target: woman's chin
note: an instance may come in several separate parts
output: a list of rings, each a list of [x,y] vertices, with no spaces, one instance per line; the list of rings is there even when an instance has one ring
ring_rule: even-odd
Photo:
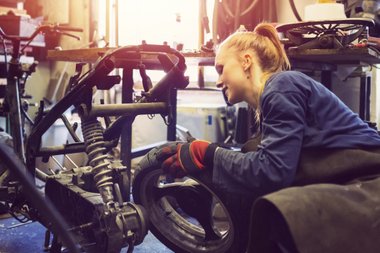
[[[229,92],[228,91],[226,95],[227,95],[228,102],[231,104],[235,104],[238,103],[242,101],[242,98],[238,96],[234,96],[234,94]]]
[[[232,97],[230,97],[232,98],[228,97],[228,103],[232,105],[237,103],[239,102],[241,102],[236,99]]]

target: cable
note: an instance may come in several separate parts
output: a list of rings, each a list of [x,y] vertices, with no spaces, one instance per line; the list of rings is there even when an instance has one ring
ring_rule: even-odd
[[[254,0],[250,5],[250,6],[240,13],[240,16],[244,16],[245,15],[253,9],[260,0]],[[233,17],[235,16],[232,12],[226,1],[222,1],[222,5],[229,16]]]
[[[295,5],[294,0],[289,0],[290,5],[293,12],[293,13],[298,21],[302,22],[302,19],[299,14],[297,10]]]
[[[240,11],[241,7],[241,0],[235,0],[235,7],[234,24],[234,28],[235,30],[238,29],[238,28],[240,24],[240,19],[241,15]]]
[[[241,16],[244,16],[245,15],[253,9],[259,1],[260,0],[256,0],[252,2],[250,6],[243,11],[241,12]]]

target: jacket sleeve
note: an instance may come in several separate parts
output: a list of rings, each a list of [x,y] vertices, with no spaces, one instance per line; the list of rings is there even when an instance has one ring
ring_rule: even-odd
[[[220,148],[215,151],[213,167],[213,181],[218,187],[231,192],[254,192],[260,195],[280,189],[288,186],[293,182],[298,164],[303,138],[305,123],[306,100],[303,94],[295,92],[274,92],[264,97],[261,103],[261,110],[262,116],[261,129],[262,139],[256,152],[242,153]]]

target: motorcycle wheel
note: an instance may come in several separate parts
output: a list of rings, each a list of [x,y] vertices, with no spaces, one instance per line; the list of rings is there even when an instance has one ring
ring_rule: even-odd
[[[142,159],[137,167],[132,189],[134,202],[145,207],[148,213],[149,221],[149,228],[154,235],[164,244],[173,251],[179,253],[230,253],[245,252],[248,235],[248,221],[250,206],[247,201],[240,198],[233,198],[217,190],[212,183],[211,173],[203,173],[196,176],[173,181],[162,174],[160,167],[161,163],[155,160],[155,148]],[[208,216],[209,220],[205,222],[200,219],[199,211],[205,213],[210,211]],[[190,210],[182,207],[185,200],[187,206],[192,206]],[[209,195],[208,202],[204,195]],[[191,215],[198,212],[198,215]],[[182,195],[180,192],[186,192]]]

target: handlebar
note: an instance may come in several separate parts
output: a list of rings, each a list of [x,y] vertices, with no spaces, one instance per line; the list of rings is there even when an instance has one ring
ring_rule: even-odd
[[[83,32],[83,29],[82,28],[67,26],[57,26],[54,28],[60,31],[75,32]]]
[[[34,31],[32,35],[28,36],[24,36],[10,35],[6,34],[0,27],[0,36],[4,38],[5,39],[13,41],[31,41],[40,33],[62,33],[60,34],[71,35],[66,33],[67,32],[83,32],[83,29],[75,27],[66,26],[52,25],[43,25],[41,26],[40,26]]]

